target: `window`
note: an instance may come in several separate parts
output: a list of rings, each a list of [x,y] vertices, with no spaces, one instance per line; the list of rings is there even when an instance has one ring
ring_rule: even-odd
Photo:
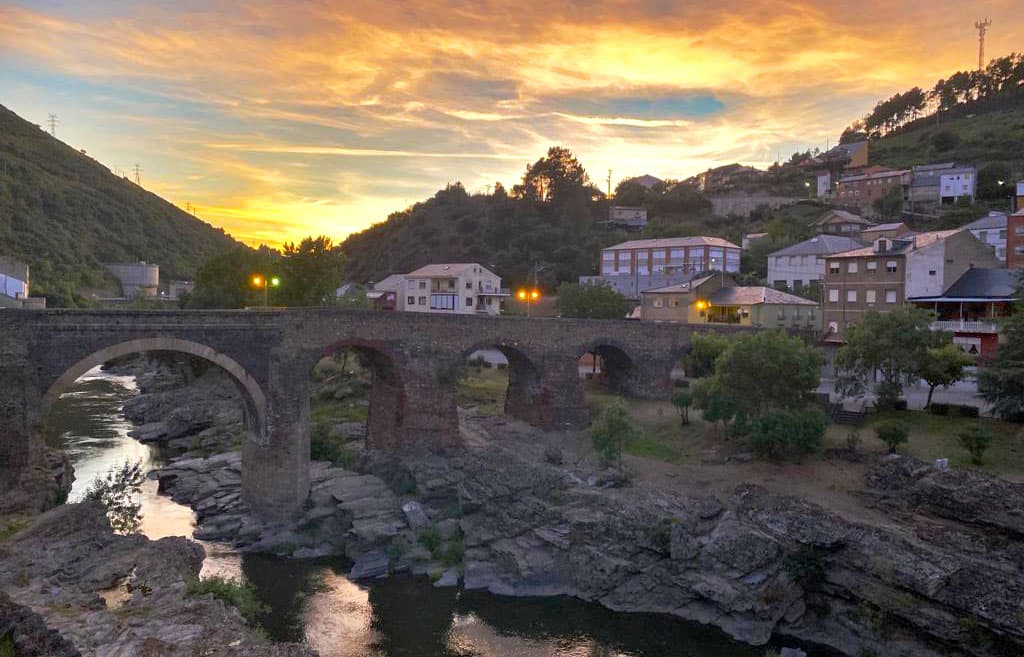
[[[983,242],[987,241],[987,231],[979,231],[977,236],[979,240]]]
[[[798,307],[794,309],[794,313],[793,315],[795,320],[799,320],[801,316],[801,312],[799,307]]]
[[[778,318],[780,321],[785,320],[786,316],[785,308],[779,308],[778,313]]]
[[[838,333],[838,323],[834,321],[828,323],[828,332],[831,333]]]
[[[839,290],[836,288],[830,288],[829,291],[829,301],[834,303],[839,301]]]
[[[426,297],[424,296],[419,296],[418,299],[418,305],[426,305]]]
[[[407,297],[407,305],[415,305],[415,298],[416,297],[411,296]]]
[[[455,295],[447,294],[431,294],[431,309],[450,310],[454,310],[456,304],[457,298]]]
[[[794,280],[792,285],[794,290],[797,291],[801,290],[803,286],[803,281],[798,279]]]
[[[885,290],[885,299],[886,303],[896,303],[896,290]]]
[[[892,273],[896,273],[898,266],[896,261],[887,261],[886,268],[887,272]]]
[[[832,274],[840,274],[840,262],[829,262],[829,272]]]
[[[472,282],[471,281],[467,281],[466,284],[466,289],[472,290],[473,288]]]
[[[867,272],[872,273],[877,271],[877,261],[870,261],[866,263],[866,268]]]
[[[868,303],[876,303],[876,290],[865,290],[865,301]]]
[[[1020,236],[1024,236],[1024,226],[1016,226],[1014,230],[1015,235]]]
[[[848,265],[847,272],[852,274],[858,272],[858,264],[855,262],[849,262]]]
[[[448,288],[451,289],[455,289],[456,285],[455,284],[455,280],[451,279],[450,278],[447,282],[448,284]]]
[[[472,297],[466,297],[466,307],[472,307],[474,302]]]
[[[418,285],[419,289],[426,289],[426,286],[427,282],[422,280],[420,280]]]
[[[929,276],[935,276],[936,274],[936,270],[929,270]]]
[[[662,300],[659,298],[655,298],[653,301],[653,307],[656,308],[662,308]]]
[[[1007,238],[1007,232],[1005,229],[999,231],[999,239],[1002,240],[1006,240]]]
[[[670,252],[670,260],[674,262],[681,262],[684,257],[684,250],[681,248],[673,248]]]
[[[1024,255],[1024,246],[1016,246],[1013,252],[1017,255]]]
[[[606,262],[615,262],[615,251],[604,251],[602,254],[602,259]]]
[[[848,290],[846,297],[848,302],[857,302],[857,290]]]

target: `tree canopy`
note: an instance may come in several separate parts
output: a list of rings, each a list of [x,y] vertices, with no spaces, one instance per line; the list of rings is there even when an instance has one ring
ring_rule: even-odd
[[[566,317],[597,319],[624,319],[633,309],[633,304],[621,294],[606,285],[582,285],[574,283],[563,283],[558,289],[556,304],[561,316]]]

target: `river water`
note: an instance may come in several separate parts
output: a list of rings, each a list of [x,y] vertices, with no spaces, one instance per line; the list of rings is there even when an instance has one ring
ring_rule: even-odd
[[[206,542],[203,575],[215,574],[246,579],[255,586],[267,610],[259,620],[270,637],[279,640],[304,641],[327,657],[761,657],[765,650],[733,642],[719,630],[657,614],[622,614],[570,598],[505,598],[483,593],[434,588],[427,578],[394,577],[367,584],[350,582],[344,575],[350,564],[340,561],[300,561],[234,553],[229,546]],[[139,443],[126,434],[132,427],[121,412],[125,401],[137,392],[133,377],[111,375],[96,369],[83,376],[54,406],[47,420],[47,442],[69,454],[77,476],[68,501],[79,501],[95,477],[126,461],[141,460],[148,471],[167,460],[157,448]],[[191,510],[157,494],[156,481],[147,481],[142,495],[142,531],[151,538],[179,535],[190,536],[196,521]]]

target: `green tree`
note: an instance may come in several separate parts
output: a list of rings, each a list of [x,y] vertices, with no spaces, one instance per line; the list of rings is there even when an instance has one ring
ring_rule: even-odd
[[[634,304],[609,286],[590,284],[582,285],[575,283],[564,283],[558,287],[556,305],[561,316],[566,317],[597,319],[624,319],[634,308]]]
[[[875,428],[877,437],[889,447],[889,453],[895,453],[898,445],[907,442],[909,435],[909,428],[905,423],[895,420],[887,420],[877,424]]]
[[[925,355],[918,364],[916,373],[917,377],[925,381],[929,386],[926,408],[931,406],[934,390],[940,386],[949,386],[963,379],[965,374],[963,369],[972,363],[973,359],[955,345],[950,343],[940,347],[927,349]]]
[[[902,188],[894,188],[883,196],[876,199],[872,204],[873,209],[882,217],[888,219],[895,219],[900,217],[902,213],[904,205],[904,200]]]
[[[882,378],[875,389],[880,407],[890,407],[902,395],[903,381],[917,373],[927,354],[928,349],[940,346],[948,338],[944,333],[931,331],[932,313],[916,308],[907,308],[883,313],[868,310],[860,323],[848,328],[846,332],[846,343],[837,354],[836,363],[840,370],[836,388],[839,393],[850,396],[862,396],[878,371]]]
[[[979,424],[975,424],[957,434],[961,446],[971,455],[972,463],[979,465],[983,464],[983,460],[984,454],[990,445],[993,439],[993,434],[989,429]]]
[[[281,260],[281,286],[275,300],[277,305],[298,306],[313,306],[324,305],[334,299],[334,292],[340,284],[343,274],[345,259],[339,246],[334,245],[330,239],[324,236],[314,238],[310,237],[305,238],[297,245],[291,243],[285,244]]]
[[[800,455],[810,454],[819,450],[828,422],[826,417],[820,410],[813,408],[772,410],[753,421],[750,434],[751,445],[759,455],[774,459],[789,453]]]
[[[622,454],[624,445],[632,436],[634,431],[633,422],[625,405],[621,400],[615,399],[605,407],[591,429],[592,442],[602,465],[606,467],[618,467],[621,471],[622,463]]]
[[[216,254],[201,264],[195,275],[193,292],[184,303],[190,308],[240,308],[250,305],[262,304],[262,294],[258,294],[251,284],[252,274],[270,275],[276,272],[279,260],[278,253],[265,247],[255,251],[241,247],[234,247]]]
[[[104,477],[95,479],[84,497],[99,503],[105,510],[112,529],[119,534],[133,534],[139,532],[141,525],[141,504],[139,498],[142,485],[145,479],[141,461],[131,462],[126,460],[122,465],[111,468]]]
[[[780,331],[763,331],[742,336],[732,341],[729,346],[715,361],[715,372],[711,379],[711,392],[713,396],[721,396],[730,400],[729,404],[737,413],[753,419],[771,411],[785,409],[794,410],[801,409],[813,402],[813,395],[820,382],[821,353],[797,338]]]
[[[513,188],[513,193],[517,198],[551,204],[560,207],[572,191],[589,186],[590,180],[582,165],[568,149],[556,146],[549,149],[547,155],[528,167],[521,183]]]
[[[992,162],[980,168],[978,172],[976,193],[979,198],[997,201],[1005,201],[1012,193],[1013,173],[1008,165],[1002,162]]]
[[[691,378],[701,378],[710,376],[714,373],[716,360],[729,346],[731,341],[728,337],[714,332],[702,332],[692,334],[690,350],[684,359],[684,364],[686,375]]]
[[[678,390],[673,395],[671,401],[673,405],[677,408],[680,414],[682,424],[685,425],[689,424],[689,409],[693,403],[693,397],[689,390]]]

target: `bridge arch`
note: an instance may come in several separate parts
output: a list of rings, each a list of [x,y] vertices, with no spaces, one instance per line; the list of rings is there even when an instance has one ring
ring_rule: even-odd
[[[617,340],[599,339],[586,343],[577,349],[575,356],[577,360],[590,353],[601,365],[601,375],[610,391],[615,393],[627,395],[635,395],[638,379],[641,375],[636,359],[630,352],[630,348]]]
[[[80,377],[90,370],[111,360],[133,354],[156,351],[183,353],[198,357],[217,365],[228,373],[240,392],[245,404],[245,426],[250,439],[260,445],[267,445],[267,401],[265,393],[259,384],[242,365],[230,357],[208,346],[188,340],[170,337],[154,337],[129,340],[104,347],[79,360],[64,371],[47,389],[42,398],[39,409],[39,417],[45,417],[61,394]]]
[[[543,394],[542,372],[538,365],[540,359],[522,346],[511,341],[496,340],[498,341],[482,341],[462,351],[457,364],[461,366],[473,353],[488,350],[497,350],[504,356],[508,363],[506,368],[508,380],[503,407],[505,414],[536,426],[543,424],[540,401]]]
[[[403,430],[407,416],[406,378],[403,374],[401,356],[389,345],[380,341],[360,339],[339,339],[318,350],[312,364],[308,369],[311,376],[315,367],[324,359],[345,351],[353,351],[370,372],[371,376],[368,398],[365,443],[367,449],[394,449],[400,447],[404,438]]]

